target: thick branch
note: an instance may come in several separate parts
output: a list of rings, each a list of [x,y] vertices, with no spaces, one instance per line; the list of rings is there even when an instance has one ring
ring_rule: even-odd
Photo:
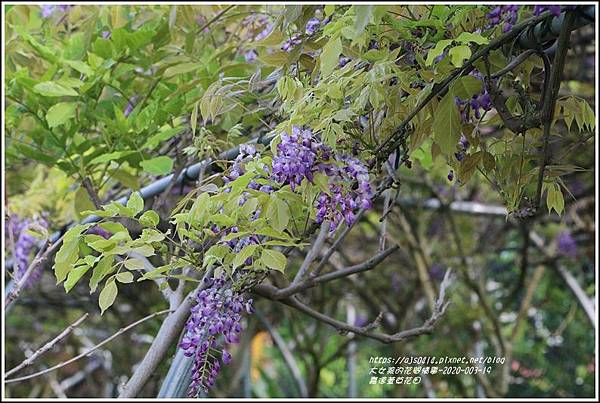
[[[374,268],[386,258],[399,248],[395,245],[372,257],[368,260],[360,264],[352,266],[316,277],[311,277],[299,283],[291,285],[285,288],[279,289],[270,285],[262,284],[255,287],[263,292],[270,295],[270,299],[281,300],[289,297],[297,293],[313,287],[318,284],[331,281],[361,272],[370,270]]]
[[[300,311],[316,319],[333,327],[341,333],[347,333],[349,332],[377,340],[383,343],[392,343],[401,341],[421,335],[431,333],[435,325],[444,313],[449,303],[445,298],[445,292],[450,282],[450,276],[451,270],[448,270],[445,275],[440,288],[440,292],[433,312],[430,318],[426,320],[423,325],[410,329],[391,334],[380,333],[371,331],[372,326],[363,327],[359,327],[343,322],[321,313],[300,302],[298,299],[293,296],[279,301]],[[268,292],[265,288],[255,288],[253,292],[268,299],[272,299],[273,295]]]
[[[565,16],[558,40],[557,50],[555,55],[549,80],[549,84],[544,87],[550,90],[545,94],[541,114],[542,120],[544,124],[543,142],[543,155],[539,171],[537,188],[534,207],[539,208],[541,200],[544,175],[546,166],[549,162],[550,157],[549,152],[549,143],[550,131],[555,110],[556,99],[560,88],[562,72],[563,72],[567,52],[569,48],[569,44],[572,26],[575,16],[573,12],[567,12]]]

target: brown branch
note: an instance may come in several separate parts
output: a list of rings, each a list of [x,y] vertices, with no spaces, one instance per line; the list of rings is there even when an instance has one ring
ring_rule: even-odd
[[[93,185],[89,177],[85,177],[82,182],[82,185],[87,192],[94,205],[96,209],[100,210],[102,204],[98,194],[95,190]]]
[[[513,26],[511,30],[493,40],[487,45],[482,47],[474,53],[470,59],[465,62],[461,68],[455,70],[445,79],[441,82],[434,85],[431,91],[403,120],[393,134],[384,140],[374,151],[378,158],[374,159],[368,166],[372,169],[377,163],[377,161],[384,161],[398,146],[402,140],[406,135],[408,123],[433,99],[439,95],[443,95],[454,80],[470,72],[474,67],[474,63],[483,57],[488,55],[490,51],[500,48],[501,46],[514,40],[519,35],[528,28],[544,20],[548,17],[549,13],[545,12],[538,16],[530,18]]]
[[[356,223],[361,219],[364,214],[365,210],[361,208],[356,215],[354,220],[351,225],[347,226],[338,237],[327,251],[323,257],[309,276],[308,278],[317,277],[329,260],[331,256],[350,232],[353,228]]]
[[[421,335],[431,333],[435,325],[445,312],[449,304],[445,299],[445,292],[450,282],[450,276],[451,270],[448,269],[440,286],[439,295],[433,312],[430,318],[425,321],[423,325],[391,334],[380,333],[371,331],[371,326],[363,327],[359,327],[343,322],[321,313],[300,302],[296,297],[292,296],[278,301],[292,307],[310,316],[319,321],[327,324],[333,327],[340,333],[354,333],[369,338],[374,339],[387,344],[401,341]],[[255,288],[254,293],[269,299],[274,299],[272,294],[268,292],[266,288]]]
[[[374,268],[392,253],[398,250],[399,246],[395,245],[372,257],[368,260],[360,264],[352,266],[316,277],[311,277],[299,283],[291,285],[287,287],[279,289],[273,286],[264,284],[258,285],[254,288],[262,292],[269,294],[271,299],[278,300],[283,300],[297,293],[313,287],[318,284],[331,281],[358,273],[370,270]]]
[[[305,398],[308,397],[308,390],[303,378],[302,374],[296,361],[286,342],[276,329],[272,325],[268,319],[260,312],[257,312],[257,315],[269,333],[274,343],[280,351],[284,359],[284,361],[297,385],[301,397]]]
[[[324,221],[321,225],[320,231],[311,248],[307,254],[302,264],[293,280],[291,284],[294,285],[298,284],[304,276],[311,264],[317,257],[323,246],[329,232],[329,221]]]
[[[579,284],[572,274],[557,262],[555,262],[554,267],[567,285],[576,298],[579,304],[583,309],[587,316],[593,328],[595,329],[597,320],[596,317],[596,310],[593,299],[590,298]],[[529,233],[530,238],[536,247],[548,258],[552,261],[554,261],[555,256],[545,245],[543,240],[540,235],[533,231]]]
[[[575,18],[575,14],[571,12],[566,12],[558,39],[558,44],[553,63],[549,79],[549,85],[544,86],[550,90],[545,95],[541,112],[542,121],[544,125],[543,142],[543,155],[539,170],[537,188],[534,205],[535,210],[540,207],[545,169],[550,160],[549,140],[551,127],[554,116],[556,100],[561,83],[561,78],[567,54],[573,22]]]

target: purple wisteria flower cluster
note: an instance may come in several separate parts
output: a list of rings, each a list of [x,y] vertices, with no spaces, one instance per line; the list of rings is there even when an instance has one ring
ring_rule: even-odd
[[[241,144],[239,152],[228,174],[223,177],[224,183],[229,184],[241,176],[245,173],[244,164],[252,160],[255,160],[258,155],[255,146],[248,144]],[[256,234],[232,239],[225,241],[219,241],[230,247],[234,253],[240,252],[245,246],[260,243],[260,239]],[[250,189],[255,190],[269,194],[274,191],[273,186],[266,184],[260,184],[256,179],[252,179],[247,186]],[[211,229],[216,234],[221,233],[223,238],[232,233],[239,233],[239,228],[235,226],[221,230],[218,226],[213,225]],[[247,192],[243,192],[238,204],[243,207],[251,193]],[[256,220],[260,215],[262,209],[257,209],[251,219]],[[250,256],[243,265],[248,266],[252,264],[253,259]],[[231,191],[231,187],[226,187],[225,192],[227,193]],[[267,171],[269,166],[262,167]]]
[[[500,6],[497,6],[485,16],[488,18],[489,22],[488,28],[496,26],[502,23],[502,32],[506,33],[511,29],[518,19],[518,13],[521,6],[517,5],[504,5]]]
[[[455,103],[459,108],[463,122],[468,122],[473,116],[476,120],[481,118],[481,110],[488,111],[492,109],[491,97],[485,85],[483,76],[478,70],[474,70],[469,74],[482,82],[482,91],[479,93],[474,95],[469,99],[462,99],[459,97],[455,97]]]
[[[111,233],[105,230],[101,227],[98,225],[96,225],[88,229],[86,233],[89,234],[97,235],[102,237],[105,239],[107,239],[111,237]]]
[[[486,16],[488,19],[488,24],[487,28],[489,28],[502,24],[502,31],[505,33],[511,29],[518,20],[518,13],[521,7],[520,5],[503,5],[494,7]],[[532,13],[536,16],[548,11],[555,17],[559,16],[561,12],[561,5],[535,5]],[[577,6],[565,6],[569,9],[573,9]]]
[[[314,35],[318,32],[319,28],[326,25],[331,21],[330,16],[322,20],[316,17],[311,17],[307,22],[304,28],[303,33],[297,33],[291,36],[281,47],[281,49],[287,52],[291,51],[295,47],[302,43],[303,35],[306,37],[310,37]]]
[[[49,225],[46,219],[47,213],[33,218],[20,219],[16,214],[12,214],[6,222],[6,229],[7,238],[11,235],[14,242],[14,255],[13,274],[15,281],[21,280],[25,274],[30,264],[30,260],[32,252],[39,241],[40,240],[27,231],[34,230],[47,229]],[[43,272],[43,268],[40,264],[30,275],[24,285],[24,288],[30,287],[39,281]]]
[[[293,125],[291,134],[281,133],[281,141],[277,146],[277,155],[273,157],[272,168],[272,174],[274,179],[281,184],[289,184],[293,192],[305,179],[312,183],[317,172],[323,173],[329,177],[328,186],[329,192],[321,192],[318,196],[316,202],[317,213],[315,222],[320,223],[326,220],[330,222],[330,232],[334,231],[344,219],[349,226],[354,222],[356,211],[360,208],[368,209],[372,206],[371,199],[373,194],[369,179],[369,174],[367,169],[361,161],[354,157],[338,153],[333,153],[331,149],[319,141],[310,129],[302,129]]]
[[[280,183],[289,183],[292,190],[299,186],[305,177],[311,182],[313,181],[313,176],[316,171],[317,161],[321,159],[328,160],[331,153],[329,148],[314,139],[311,129],[302,130],[296,126],[293,126],[291,135],[284,133],[281,134],[281,141],[277,146],[277,155],[273,158],[272,167],[273,178]]]
[[[243,329],[241,322],[243,313],[252,314],[254,310],[252,299],[246,299],[243,294],[233,288],[232,282],[223,275],[204,279],[206,288],[198,292],[196,296],[196,303],[191,310],[191,315],[186,324],[186,333],[179,346],[187,357],[194,357],[191,382],[188,392],[188,397],[196,397],[201,390],[206,391],[213,386],[222,364],[226,365],[230,363],[232,358],[226,346],[239,343],[239,335]]]
[[[546,11],[550,11],[553,16],[557,17],[560,15],[561,11],[561,6],[559,5],[538,5],[534,6],[534,15],[539,15]]]
[[[270,34],[273,29],[273,24],[269,20],[267,16],[258,14],[253,14],[244,19],[244,25],[256,24],[263,29],[249,39],[252,41],[259,41],[265,38]],[[245,52],[244,55],[246,62],[251,62],[255,61],[258,55],[256,49],[250,49]]]
[[[455,153],[455,156],[458,161],[462,161],[465,157],[466,152],[470,146],[470,144],[467,138],[466,138],[463,133],[460,138],[458,145],[459,151]]]

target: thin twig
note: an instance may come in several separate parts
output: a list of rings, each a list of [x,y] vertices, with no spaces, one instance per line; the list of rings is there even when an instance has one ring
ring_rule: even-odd
[[[33,374],[17,378],[5,379],[5,383],[10,383],[19,382],[37,377],[48,373],[63,367],[89,355],[112,340],[136,326],[148,320],[171,311],[169,308],[149,315],[125,327],[120,329],[112,335],[88,350],[68,360],[46,369]]]
[[[64,233],[58,240],[48,247],[48,241],[46,241],[45,245],[40,249],[35,257],[20,280],[15,282],[13,288],[10,292],[5,299],[5,311],[18,297],[22,288],[26,283],[28,279],[35,269],[47,259],[48,255],[60,246],[64,237]]]
[[[582,307],[594,329],[596,328],[597,324],[596,308],[595,308],[593,299],[588,296],[572,274],[558,263],[556,263],[555,267],[559,274],[572,292],[580,305]],[[545,245],[543,240],[540,235],[533,231],[530,231],[529,235],[531,240],[540,251],[548,258],[554,258],[553,254]]]
[[[86,312],[84,315],[65,329],[56,337],[45,344],[37,350],[29,357],[12,369],[6,372],[5,377],[7,377],[23,368],[32,364],[36,359],[54,346],[69,335],[73,330],[76,327],[86,319],[90,315]]]
[[[85,177],[82,182],[82,185],[87,192],[94,205],[96,209],[100,210],[101,208],[101,203],[102,205],[100,198],[93,185],[90,178],[89,177]]]
[[[294,296],[278,301],[300,311],[314,318],[335,328],[338,332],[346,334],[350,332],[358,335],[377,340],[383,343],[392,343],[404,340],[432,332],[436,323],[442,317],[450,302],[445,300],[445,292],[450,283],[450,276],[451,270],[448,269],[440,286],[440,290],[434,311],[429,319],[426,320],[423,325],[392,334],[378,333],[371,330],[372,326],[360,327],[354,326],[336,319],[317,311],[302,303]],[[269,299],[274,299],[272,294],[266,292],[265,288],[254,288],[255,293]]]
[[[315,277],[310,277],[296,284],[292,284],[287,287],[279,289],[270,285],[262,284],[255,287],[270,294],[272,298],[278,300],[287,298],[297,293],[313,287],[318,284],[331,281],[358,273],[370,270],[374,268],[385,259],[399,248],[397,245],[395,245],[381,252],[362,263]]]
[[[309,277],[317,277],[328,261],[331,256],[335,251],[340,244],[350,232],[356,223],[361,219],[365,212],[365,210],[361,208],[356,215],[354,221],[349,226],[345,227],[342,232],[327,251],[323,257],[315,268],[311,273]]]
[[[236,6],[235,4],[229,6],[220,12],[214,17],[202,26],[197,30],[197,33],[201,33],[203,30],[207,28],[215,22],[220,19],[223,15]]]

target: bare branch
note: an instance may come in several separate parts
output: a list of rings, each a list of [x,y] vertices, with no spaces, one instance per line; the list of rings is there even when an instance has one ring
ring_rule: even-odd
[[[439,296],[436,302],[434,311],[429,319],[427,319],[423,325],[392,334],[387,334],[370,331],[370,326],[366,327],[359,327],[343,322],[321,313],[300,302],[294,295],[279,301],[300,311],[316,319],[333,327],[341,333],[352,333],[377,340],[383,343],[392,343],[404,340],[432,332],[436,323],[445,312],[449,302],[445,300],[445,292],[450,283],[450,276],[451,270],[448,269],[440,286],[440,291]],[[263,288],[257,288],[253,289],[256,294],[270,299],[274,298]]]
[[[136,326],[155,317],[172,311],[169,308],[149,315],[125,327],[120,329],[112,335],[88,350],[68,360],[46,369],[33,374],[17,378],[5,379],[5,383],[10,383],[19,382],[37,377],[48,373],[63,367],[89,355],[112,340]]]
[[[296,285],[302,279],[309,268],[312,262],[315,260],[322,248],[329,232],[329,223],[326,221],[321,224],[321,227],[319,233],[311,248],[307,254],[303,262],[291,284]]]
[[[5,308],[5,312],[11,304],[17,299],[19,295],[21,290],[26,283],[30,276],[36,268],[44,262],[50,254],[60,246],[64,237],[64,233],[59,239],[50,246],[49,245],[48,240],[40,249],[23,276],[20,280],[14,283],[14,287],[5,298]]]
[[[310,277],[314,277],[318,276],[321,271],[327,263],[331,256],[335,251],[340,244],[350,232],[356,223],[361,219],[364,214],[365,210],[361,208],[356,215],[355,219],[352,224],[344,228],[342,232],[327,251],[323,257],[310,275]]]
[[[146,354],[121,392],[119,398],[129,398],[136,397],[163,359],[172,343],[179,335],[190,313],[194,297],[197,291],[203,289],[207,284],[202,280],[197,287],[186,296],[177,309],[170,314],[163,322],[152,344]],[[204,278],[212,274],[212,270],[208,270],[205,274]]]
[[[56,337],[45,344],[33,353],[33,354],[18,365],[5,373],[5,377],[7,377],[23,368],[32,364],[36,359],[54,346],[69,335],[73,330],[76,327],[86,319],[90,315],[86,312],[84,315],[65,329]]]
[[[569,48],[569,44],[572,27],[575,16],[573,12],[567,12],[562,25],[558,40],[558,45],[548,83],[544,86],[550,91],[545,96],[541,112],[542,121],[544,125],[542,159],[539,170],[537,187],[534,205],[535,210],[540,207],[545,169],[547,164],[549,163],[550,155],[549,143],[550,131],[555,111],[555,106],[556,100],[561,83],[561,78],[564,67],[567,52]]]
[[[368,260],[362,263],[316,277],[311,277],[295,285],[291,285],[285,288],[279,289],[270,285],[262,284],[255,287],[262,292],[268,293],[271,299],[277,300],[281,300],[297,293],[313,287],[318,284],[331,281],[358,273],[370,270],[374,268],[392,253],[400,248],[396,245],[395,245],[379,253]]]

